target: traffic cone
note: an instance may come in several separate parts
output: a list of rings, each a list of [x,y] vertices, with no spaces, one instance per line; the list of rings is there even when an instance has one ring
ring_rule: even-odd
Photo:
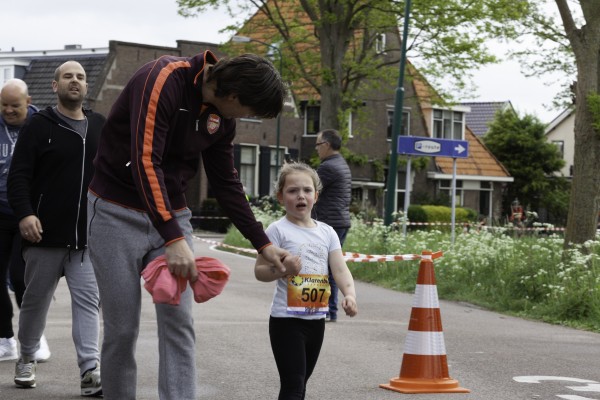
[[[447,360],[441,320],[433,260],[441,256],[442,252],[423,251],[421,259],[411,314],[399,378],[392,378],[388,384],[381,384],[379,387],[403,393],[469,393],[470,390],[460,387],[458,381],[450,378],[448,372]]]

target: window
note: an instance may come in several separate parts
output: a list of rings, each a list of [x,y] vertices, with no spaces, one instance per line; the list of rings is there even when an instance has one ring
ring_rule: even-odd
[[[479,213],[486,216],[490,215],[491,208],[492,204],[492,196],[493,186],[491,182],[485,181],[480,181],[479,204]]]
[[[402,117],[402,128],[399,135],[408,136],[410,133],[410,110],[404,110]],[[394,114],[394,109],[388,108],[387,113],[387,139],[390,140],[392,139],[392,134]]]
[[[394,200],[395,204],[392,204],[391,209],[395,212],[403,211],[404,207],[404,201],[406,193],[406,171],[398,171],[396,177],[395,196]],[[388,177],[390,170],[386,168],[385,171],[385,183],[384,181],[385,191],[384,198],[386,202],[387,200]],[[414,171],[411,174],[411,187],[414,180]],[[383,207],[388,207],[385,203]]]
[[[440,180],[438,186],[439,190],[439,194],[447,196],[448,200],[451,201],[452,197],[452,180]],[[456,180],[456,205],[459,206],[463,205],[463,184],[462,180]]]
[[[561,158],[564,158],[564,141],[558,141],[554,140],[556,141],[552,141],[552,145],[553,143],[557,148],[560,154]]]
[[[464,113],[462,112],[447,110],[441,110],[435,109],[433,112],[433,138],[445,139],[462,140],[464,136]]]
[[[257,146],[241,146],[240,151],[240,169],[239,173],[241,182],[244,185],[245,191],[248,195],[255,196],[258,194],[256,188],[257,166]]]
[[[348,127],[348,135],[349,137],[353,137],[353,126],[352,122],[353,118],[353,113],[351,110],[347,112],[348,116],[348,121],[347,119]]]
[[[277,179],[278,171],[278,167],[280,170],[285,158],[285,148],[279,147],[279,163],[277,164],[278,159],[277,158],[277,151],[276,147],[272,147],[270,154],[270,165],[269,172],[270,182],[274,183]],[[275,193],[274,184],[270,184],[270,190],[269,194],[274,195]]]
[[[320,130],[320,106],[307,105],[305,111],[305,135],[316,135]]]
[[[375,39],[375,50],[377,54],[385,54],[386,48],[386,35],[384,34],[378,34]]]
[[[5,82],[8,80],[13,78],[13,68],[11,67],[1,67],[0,70],[0,86]]]

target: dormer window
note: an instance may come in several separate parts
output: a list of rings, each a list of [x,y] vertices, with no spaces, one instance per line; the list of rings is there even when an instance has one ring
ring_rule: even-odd
[[[433,109],[433,138],[446,139],[463,140],[464,136],[465,118],[465,113],[461,111]]]

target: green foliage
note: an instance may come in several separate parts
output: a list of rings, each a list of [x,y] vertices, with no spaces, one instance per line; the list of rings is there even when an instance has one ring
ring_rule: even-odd
[[[487,133],[483,138],[485,145],[508,170],[514,181],[508,188],[503,203],[506,214],[510,208],[510,204],[516,197],[526,207],[533,210],[537,210],[554,200],[550,200],[561,194],[555,190],[563,178],[552,176],[564,166],[564,162],[556,146],[546,141],[545,132],[545,126],[537,117],[530,115],[520,116],[512,110],[498,112]]]
[[[411,222],[427,222],[428,220],[428,216],[426,212],[422,206],[418,205],[411,204],[408,209],[407,212],[408,220]]]
[[[358,154],[354,152],[353,152],[346,147],[342,147],[340,150],[340,153],[349,164],[352,164],[360,166],[367,164],[369,160],[367,155],[362,154]]]
[[[339,128],[339,110],[347,108],[357,97],[365,80],[384,87],[395,81],[389,79],[396,76],[399,57],[398,44],[391,40],[385,54],[376,52],[375,43],[381,33],[397,34],[399,22],[404,18],[404,2],[373,0],[366,2],[342,0],[279,2],[264,0],[237,1],[233,0],[177,0],[179,13],[189,18],[208,9],[226,7],[231,16],[243,24],[254,14],[261,13],[266,17],[260,26],[231,26],[225,30],[247,34],[256,33],[263,36],[267,35],[273,43],[280,42],[285,62],[284,75],[289,82],[297,82],[301,80],[311,86],[321,95],[339,97],[334,105],[325,99],[322,118],[324,125]],[[516,38],[518,23],[531,11],[527,0],[497,0],[492,2],[485,0],[422,0],[412,3],[409,27],[408,55],[427,78],[443,80],[450,94],[466,87],[470,81],[471,70],[496,61],[485,41],[490,38]],[[281,18],[292,14],[308,16],[315,28],[308,26],[298,17]]]
[[[425,170],[431,161],[431,157],[411,157],[411,169],[415,171],[421,171]],[[399,156],[397,162],[398,160],[398,166],[405,169],[408,162],[408,157],[404,156]]]
[[[372,166],[374,170],[374,180],[376,181],[383,182],[385,178],[385,167],[382,161],[377,159],[373,159]]]
[[[408,220],[411,222],[451,222],[452,218],[452,208],[443,206],[425,205],[414,205],[414,204],[408,207]],[[455,222],[461,223],[466,222],[473,222],[477,220],[477,211],[469,208],[455,207],[454,214]]]

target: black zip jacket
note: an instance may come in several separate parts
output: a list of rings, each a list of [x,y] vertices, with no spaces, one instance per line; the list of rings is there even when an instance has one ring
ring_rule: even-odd
[[[30,215],[35,215],[40,219],[43,231],[41,242],[35,244],[24,240],[25,245],[44,247],[64,247],[75,250],[84,248],[87,244],[86,226],[87,218],[87,189],[93,174],[93,160],[95,156],[101,130],[105,121],[105,117],[90,110],[84,109],[88,124],[87,132],[84,139],[54,112],[51,106],[31,116],[21,130],[15,148],[8,178],[8,194],[9,202],[19,220]]]

